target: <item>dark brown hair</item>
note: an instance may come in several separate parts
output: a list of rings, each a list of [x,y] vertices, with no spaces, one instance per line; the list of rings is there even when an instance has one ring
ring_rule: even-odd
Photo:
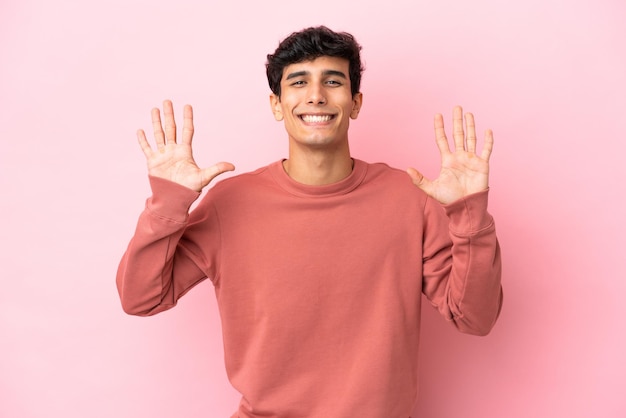
[[[315,59],[319,57],[326,56],[343,58],[349,60],[349,75],[351,86],[351,92],[353,96],[360,91],[361,75],[364,69],[361,62],[360,55],[361,47],[351,34],[343,32],[335,32],[324,26],[306,28],[293,33],[282,41],[274,53],[267,55],[266,71],[269,85],[273,93],[280,97],[281,90],[280,85],[284,68],[292,64]]]

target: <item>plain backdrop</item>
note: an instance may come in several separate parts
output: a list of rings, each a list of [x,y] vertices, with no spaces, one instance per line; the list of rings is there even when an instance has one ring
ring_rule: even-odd
[[[195,154],[200,165],[229,160],[243,173],[286,156],[286,134],[270,113],[264,67],[266,56],[290,32],[318,24],[353,33],[362,45],[366,69],[363,80],[364,106],[350,133],[353,155],[370,162],[383,161],[400,168],[415,166],[430,176],[437,175],[439,162],[432,129],[433,114],[442,112],[449,127],[452,108],[457,103],[475,114],[479,131],[494,129],[496,143],[492,159],[490,210],[495,217],[504,257],[504,309],[492,334],[483,338],[459,334],[427,305],[424,311],[419,401],[413,416],[432,418],[625,417],[626,339],[623,305],[626,283],[624,202],[626,87],[626,4],[620,0],[492,0],[280,1],[106,0],[1,0],[0,5],[0,221],[0,416],[4,418],[226,417],[236,409],[239,395],[229,386],[224,370],[220,324],[211,283],[205,281],[181,300],[175,309],[151,318],[129,317],[122,312],[114,283],[116,268],[149,192],[144,158],[135,140],[137,128],[150,128],[150,109],[169,97],[179,116],[185,103],[193,104],[196,118]]]

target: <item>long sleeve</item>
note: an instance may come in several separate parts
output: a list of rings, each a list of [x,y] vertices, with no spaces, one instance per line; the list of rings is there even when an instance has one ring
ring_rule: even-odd
[[[117,286],[123,309],[129,314],[145,316],[154,314],[173,307],[179,298],[207,275],[198,267],[198,256],[192,244],[181,239],[189,223],[189,208],[198,197],[199,193],[163,179],[150,177],[152,196],[147,200],[145,209],[140,216],[135,232],[120,263],[117,274]]]
[[[425,208],[424,239],[424,273],[423,292],[435,307],[462,332],[478,335],[486,335],[491,331],[501,310],[502,302],[501,273],[501,257],[493,219],[487,211],[488,191],[484,191],[466,197],[443,207],[429,198]],[[442,217],[442,210],[447,216]]]

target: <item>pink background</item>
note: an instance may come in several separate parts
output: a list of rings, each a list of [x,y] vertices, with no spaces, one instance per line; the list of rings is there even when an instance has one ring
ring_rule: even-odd
[[[264,69],[265,56],[290,32],[318,23],[352,32],[362,44],[367,68],[363,79],[364,109],[350,131],[354,156],[371,161],[383,160],[402,169],[412,164],[431,176],[437,173],[438,157],[431,128],[433,114],[443,111],[448,122],[455,103],[475,113],[479,129],[493,128],[496,142],[492,163],[491,211],[496,218],[504,256],[505,305],[498,325],[486,339],[459,334],[430,308],[425,310],[421,356],[421,397],[415,415],[432,418],[625,417],[626,339],[623,305],[626,283],[624,203],[626,86],[626,7],[621,0],[526,0],[522,2],[446,0],[288,2],[275,0],[236,2],[141,0],[3,0],[0,4],[0,182],[1,188],[0,417],[227,417],[235,408],[239,397],[229,385],[224,372],[219,320],[210,282],[205,282],[180,301],[178,308],[149,319],[126,316],[121,310],[114,284],[115,269],[149,191],[143,157],[135,141],[136,128],[150,128],[149,109],[171,97],[179,116],[184,103],[193,103],[196,116],[196,157],[203,166],[222,160],[233,161],[241,173],[286,156],[286,134],[270,113]]]

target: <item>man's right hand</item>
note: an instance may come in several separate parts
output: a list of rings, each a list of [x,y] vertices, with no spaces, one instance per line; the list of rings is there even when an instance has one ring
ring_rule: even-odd
[[[217,176],[224,172],[234,170],[234,165],[227,162],[221,162],[207,168],[200,169],[193,159],[191,143],[194,131],[192,106],[188,105],[184,107],[182,138],[178,143],[176,139],[176,127],[173,110],[173,106],[171,100],[165,100],[163,104],[163,110],[165,122],[165,132],[162,126],[159,108],[154,108],[151,112],[154,136],[157,149],[153,150],[149,143],[143,130],[137,132],[138,140],[147,161],[149,175],[169,180],[199,192]]]

